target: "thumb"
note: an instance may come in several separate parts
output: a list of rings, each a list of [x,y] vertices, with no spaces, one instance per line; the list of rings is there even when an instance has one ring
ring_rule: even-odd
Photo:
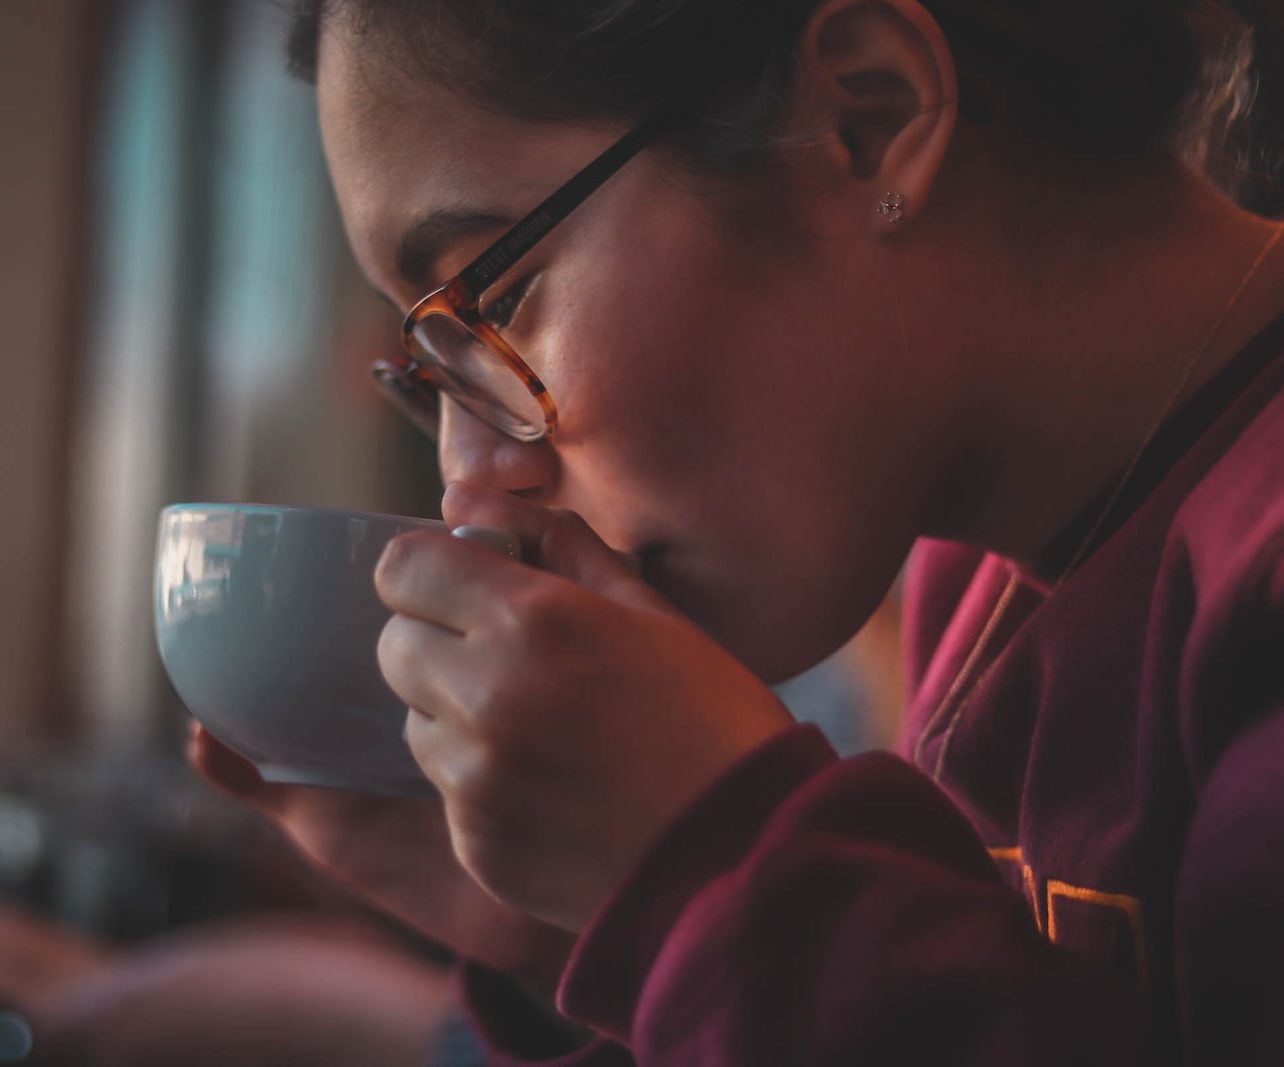
[[[669,612],[674,610],[670,604],[641,580],[638,560],[627,553],[617,552],[603,542],[579,515],[568,510],[540,505],[516,496],[471,483],[456,482],[448,486],[442,500],[442,514],[448,526],[456,528],[464,525],[494,527],[513,532],[521,543],[523,560],[545,571],[556,574],[619,602]]]

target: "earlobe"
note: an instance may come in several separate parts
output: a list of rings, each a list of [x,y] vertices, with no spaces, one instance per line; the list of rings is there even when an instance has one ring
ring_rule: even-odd
[[[868,216],[875,233],[902,228],[924,209],[943,164],[957,121],[957,77],[951,52],[938,23],[917,0],[828,0],[812,14],[800,38],[798,60],[800,85],[818,106],[833,146],[833,157],[855,194],[868,203]]]
[[[900,193],[887,192],[876,202],[875,209],[889,224],[899,223],[904,217],[904,209],[905,203],[904,198]]]

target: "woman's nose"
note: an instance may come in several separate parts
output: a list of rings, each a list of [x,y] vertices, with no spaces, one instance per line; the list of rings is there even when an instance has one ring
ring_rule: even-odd
[[[452,399],[442,396],[438,448],[440,468],[444,482],[469,481],[507,492],[522,491],[528,493],[551,489],[556,469],[556,454],[547,441],[523,443],[508,436],[477,417]]]

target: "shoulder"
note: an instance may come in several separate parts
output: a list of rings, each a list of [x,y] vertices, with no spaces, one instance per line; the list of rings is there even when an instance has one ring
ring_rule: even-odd
[[[1283,390],[1266,404],[1191,489],[1176,513],[1165,548],[1154,605],[1182,605],[1181,701],[1183,743],[1196,778],[1204,778],[1231,740],[1268,712],[1284,706],[1284,525],[1284,394]]]
[[[1284,570],[1284,389],[1269,400],[1192,488],[1174,517],[1171,540],[1179,542],[1188,558],[1195,585],[1205,599],[1229,596],[1273,599],[1284,615],[1284,588],[1280,588]]]

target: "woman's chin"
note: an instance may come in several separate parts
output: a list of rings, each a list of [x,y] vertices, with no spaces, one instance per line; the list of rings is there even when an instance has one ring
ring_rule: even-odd
[[[775,684],[799,674],[823,660],[845,641],[847,636],[820,632],[814,623],[801,625],[790,618],[799,614],[798,608],[778,610],[769,605],[770,596],[739,588],[731,595],[682,572],[663,551],[639,553],[642,577],[650,587],[665,597],[672,605],[767,684]]]

